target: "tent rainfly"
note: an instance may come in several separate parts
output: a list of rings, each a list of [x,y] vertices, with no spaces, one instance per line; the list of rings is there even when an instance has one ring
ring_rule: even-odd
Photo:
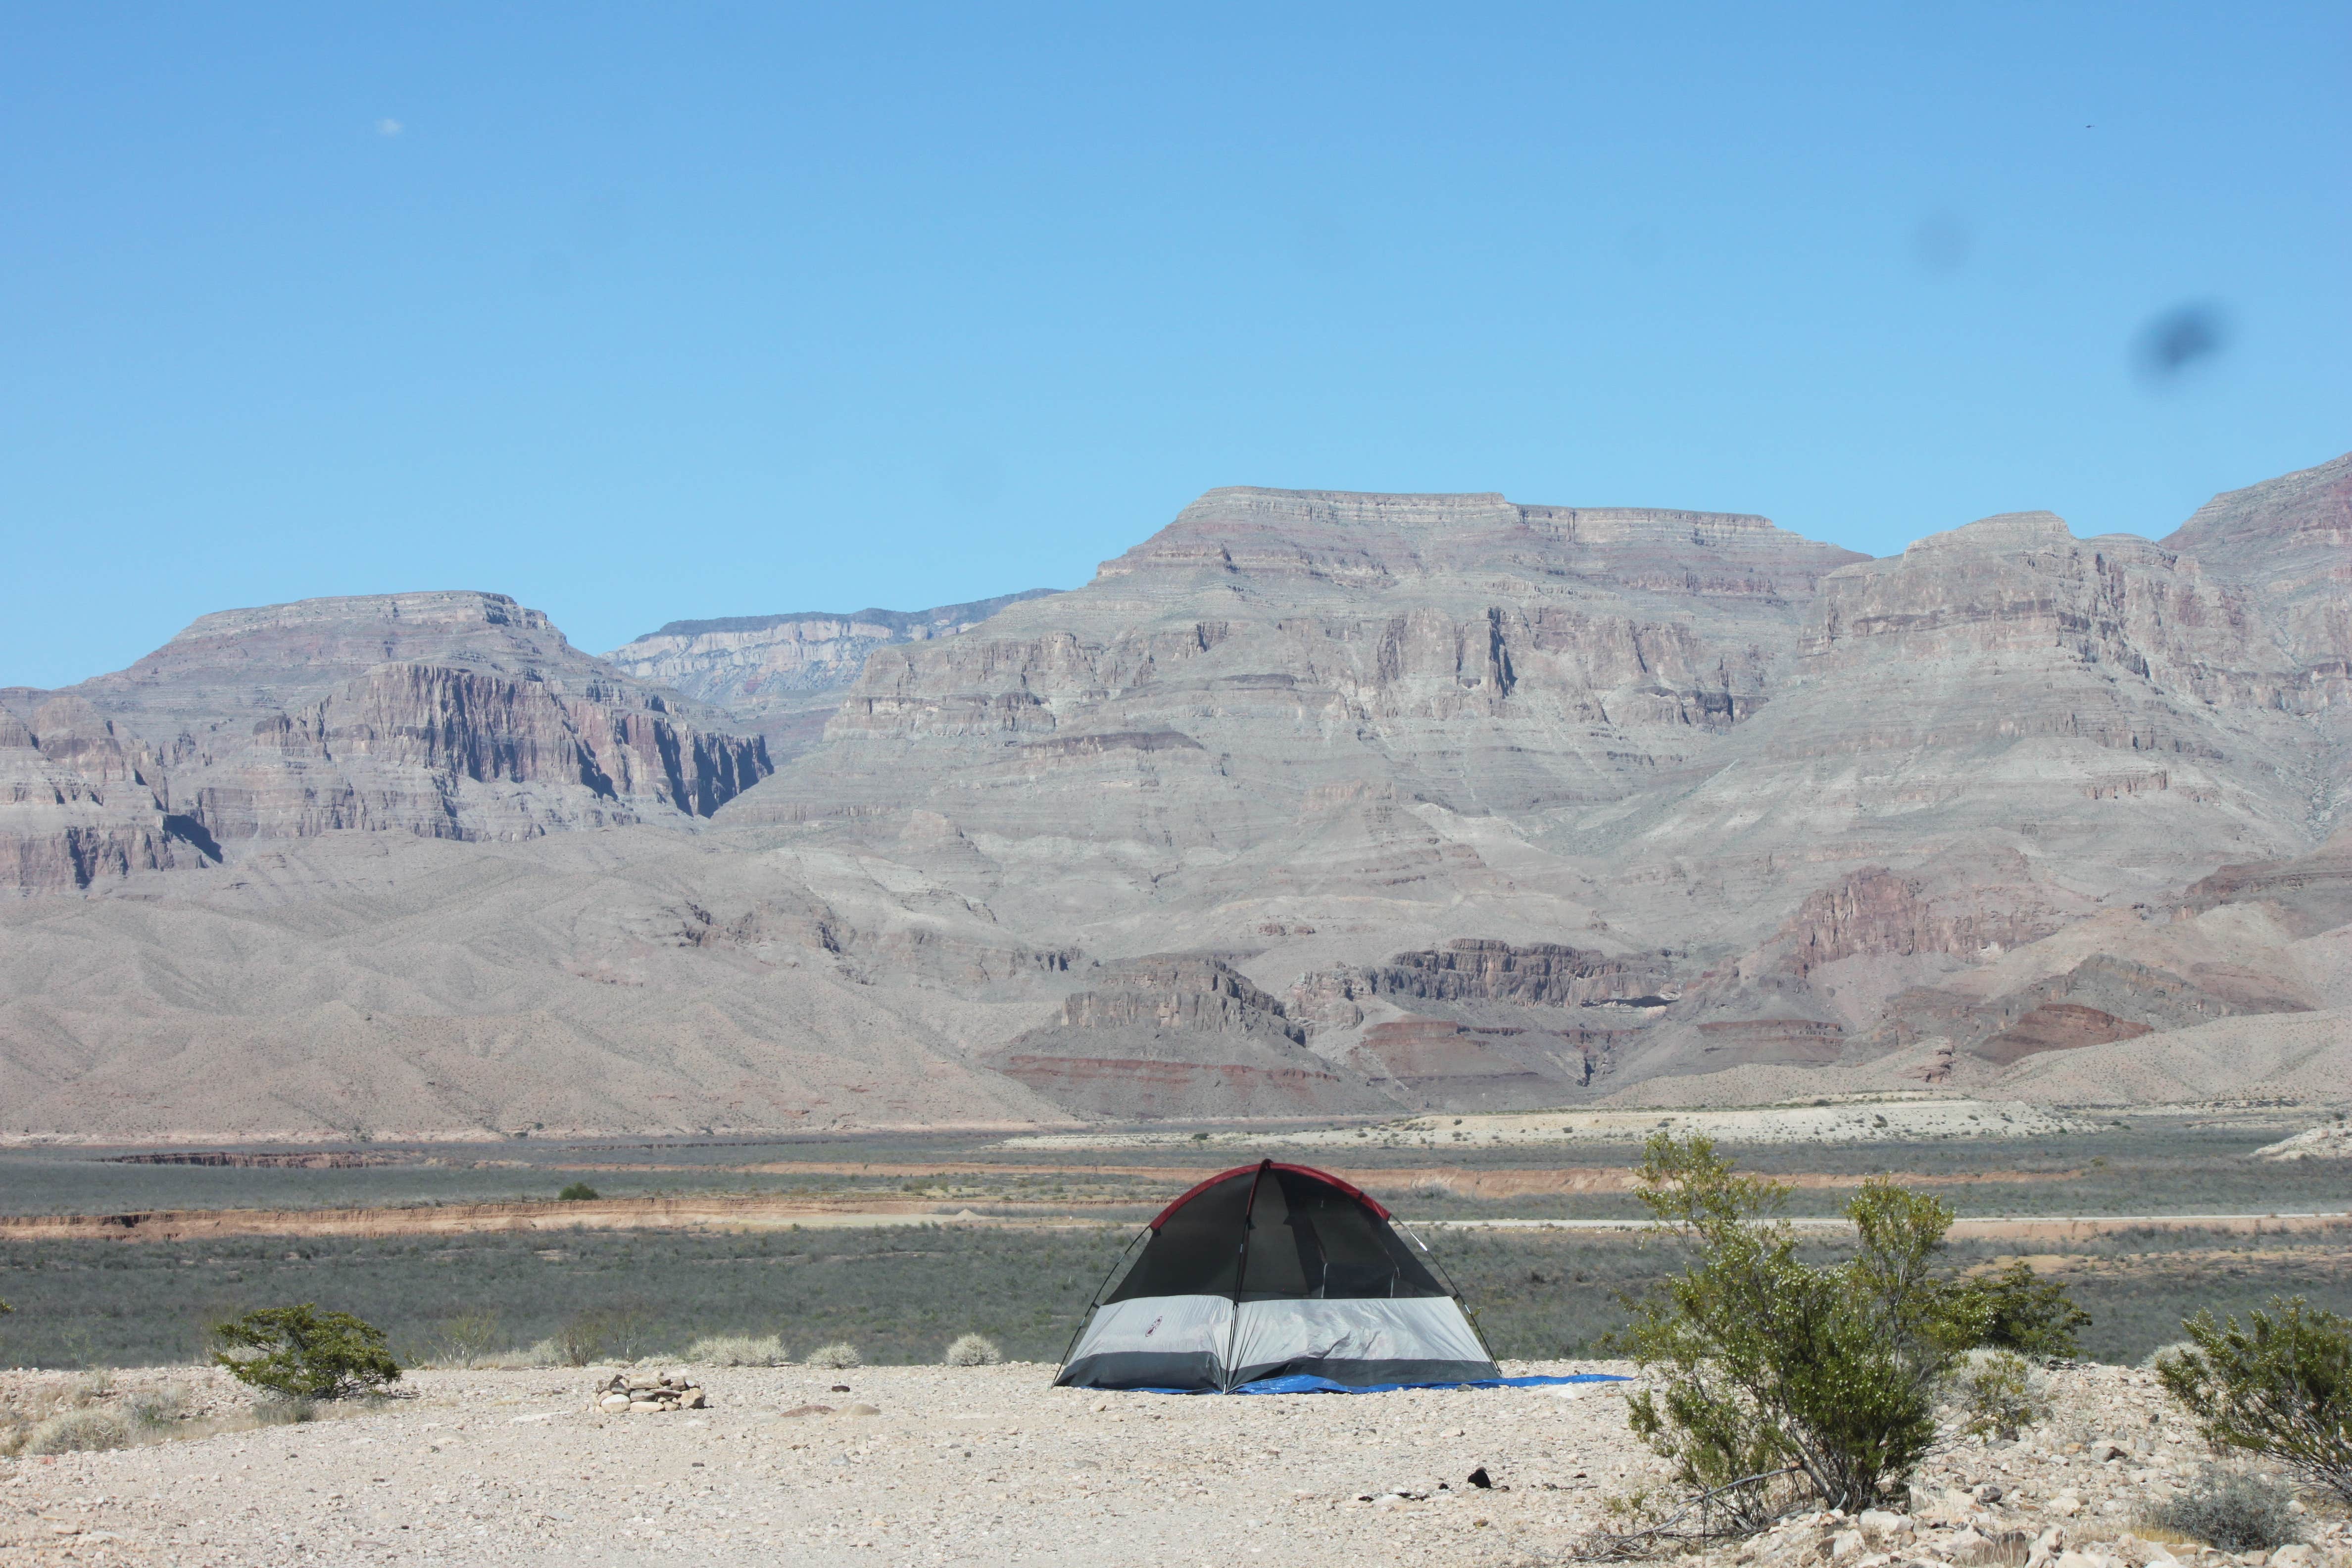
[[[1268,1378],[1302,1376],[1349,1388],[1494,1381],[1501,1373],[1452,1289],[1441,1283],[1394,1227],[1383,1205],[1336,1176],[1306,1167],[1266,1161],[1210,1177],[1173,1201],[1150,1224],[1148,1243],[1115,1289],[1097,1299],[1056,1381],[1059,1385],[1225,1392]]]

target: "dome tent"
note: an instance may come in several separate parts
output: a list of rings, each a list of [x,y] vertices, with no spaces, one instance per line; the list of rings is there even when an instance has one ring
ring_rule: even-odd
[[[1442,1283],[1391,1224],[1389,1211],[1358,1188],[1325,1172],[1268,1161],[1213,1175],[1176,1199],[1149,1224],[1147,1244],[1115,1289],[1096,1300],[1056,1381],[1059,1385],[1226,1393],[1270,1379],[1346,1389],[1498,1381],[1500,1371],[1450,1286]]]

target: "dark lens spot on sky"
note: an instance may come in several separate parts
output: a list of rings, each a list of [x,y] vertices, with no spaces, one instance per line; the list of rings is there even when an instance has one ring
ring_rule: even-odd
[[[1922,220],[1912,234],[1912,248],[1915,260],[1925,272],[1946,276],[1958,271],[1967,263],[1973,247],[1973,235],[1960,219],[1948,214],[1937,214]]]
[[[2142,377],[2156,383],[2168,383],[2200,363],[2219,356],[2228,347],[2228,322],[2219,308],[2210,303],[2198,302],[2181,305],[2154,316],[2143,326],[2137,340],[2135,356]]]

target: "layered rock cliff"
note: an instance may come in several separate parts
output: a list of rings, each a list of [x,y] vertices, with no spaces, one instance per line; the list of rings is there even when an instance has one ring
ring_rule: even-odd
[[[1031,591],[908,613],[873,608],[844,614],[819,612],[672,622],[605,655],[606,661],[639,679],[674,689],[719,708],[747,730],[762,735],[779,759],[803,752],[819,740],[842,690],[854,684],[875,648],[952,636],[970,630],[1010,605],[1051,595],[1052,590]]]
[[[1047,1023],[1024,1032],[983,1058],[990,1067],[1056,1103],[1087,1115],[1124,1119],[1252,1115],[1312,1116],[1384,1110],[1391,1103],[1351,1075],[1340,1073],[1305,1047],[1303,1029],[1285,1016],[1283,1005],[1222,961],[1209,955],[1163,954],[1127,963],[1088,978],[1088,988],[1066,998]]]
[[[86,702],[16,689],[0,689],[0,890],[48,891],[80,889],[98,881],[217,859],[217,849],[201,825],[167,812],[158,789],[162,771],[152,751],[126,737]]]
[[[716,708],[570,648],[544,618],[492,595],[319,601],[207,618],[131,669],[67,693],[0,692],[0,873],[17,884],[141,897],[12,900],[0,1020],[0,1097],[22,1136],[83,1125],[143,1137],[228,1082],[285,1086],[240,1128],[317,1128],[381,1100],[400,1124],[615,1129],[653,1100],[659,1127],[856,1126],[1547,1106],[1622,1093],[1795,1094],[1802,1083],[2226,1083],[2223,1067],[2134,1074],[2128,1053],[2253,1027],[2340,1032],[2352,997],[2341,832],[2352,795],[2344,460],[2219,498],[2168,539],[2078,538],[2048,513],[1984,519],[1873,562],[1744,516],[1518,505],[1499,498],[1218,489],[1070,594],[1017,601],[947,636],[847,616],[845,632],[677,627],[663,667],[834,703],[824,741],[780,770]]]
[[[25,743],[3,748],[17,760],[10,794],[50,814],[8,832],[15,849],[0,868],[16,888],[52,890],[218,856],[222,844],[356,829],[467,839],[528,837],[554,829],[636,822],[655,814],[707,816],[772,770],[761,741],[723,732],[724,716],[573,650],[544,616],[496,594],[441,593],[322,600],[207,616],[131,668],[53,697],[26,692],[15,705]]]
[[[1547,1032],[1547,1058],[1578,1079],[1839,1060],[1925,1025],[1946,982],[2110,909],[2161,903],[2221,862],[2292,854],[2316,842],[2342,804],[2347,752],[2332,680],[2336,559],[2310,563],[2322,588],[2290,615],[2273,612],[2269,586],[2341,531],[2341,464],[2217,501],[2175,540],[2078,539],[2047,512],[1985,519],[1878,562],[1796,538],[1755,517],[1522,506],[1498,497],[1214,490],[1075,593],[1009,610],[950,642],[877,649],[814,752],[729,809],[729,820],[797,825],[859,843],[915,809],[940,815],[1018,879],[992,883],[989,907],[1034,935],[1116,921],[1123,940],[1223,944],[1268,989],[1289,989],[1320,1050],[1500,1061],[1479,1028]],[[1469,936],[1508,951],[1580,952],[1662,1003],[1599,1035],[1559,1020],[1476,1014],[1449,994]],[[2218,1015],[2128,953],[2024,997],[1958,992],[1966,1039],[2087,1040],[2111,1026],[2035,1009],[2114,1004],[2112,1037]],[[1443,938],[1409,995],[1381,994],[1406,931]],[[2224,1010],[2296,1005],[2291,989],[2222,986]]]

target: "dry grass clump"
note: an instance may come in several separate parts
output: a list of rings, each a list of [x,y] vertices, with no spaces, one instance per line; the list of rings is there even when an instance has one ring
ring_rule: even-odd
[[[960,1367],[999,1364],[1003,1359],[1000,1347],[992,1341],[978,1333],[966,1333],[949,1344],[943,1358],[943,1364]]]
[[[730,1367],[772,1367],[789,1363],[790,1358],[779,1336],[720,1335],[698,1338],[688,1346],[685,1358],[688,1363]]]
[[[28,1456],[107,1451],[129,1447],[134,1436],[131,1423],[114,1412],[98,1408],[71,1409],[45,1419],[33,1427],[24,1440],[21,1451]]]
[[[844,1370],[863,1365],[863,1357],[856,1347],[845,1342],[837,1342],[818,1347],[808,1354],[804,1363],[812,1367],[829,1370]]]
[[[0,1456],[52,1454],[103,1450],[126,1447],[131,1439],[131,1424],[116,1414],[98,1408],[113,1388],[110,1374],[100,1370],[67,1384],[39,1387],[26,1392],[22,1404],[0,1411]]]

